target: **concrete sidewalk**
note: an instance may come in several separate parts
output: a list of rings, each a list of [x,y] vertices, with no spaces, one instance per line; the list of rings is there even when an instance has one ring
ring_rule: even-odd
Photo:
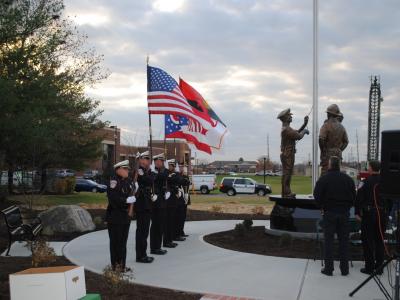
[[[168,254],[164,256],[155,256],[156,260],[151,264],[139,264],[134,261],[134,243],[136,224],[132,221],[128,243],[128,258],[127,265],[134,268],[134,281],[141,284],[206,294],[214,294],[270,300],[289,300],[372,299],[384,299],[373,280],[369,283],[352,298],[348,298],[348,293],[367,277],[360,273],[361,263],[356,261],[350,271],[350,275],[346,277],[340,276],[340,272],[336,271],[333,277],[327,277],[320,274],[320,261],[274,257],[244,253],[223,249],[209,244],[203,241],[202,236],[211,233],[232,229],[239,220],[223,221],[205,221],[187,222],[185,231],[190,235],[186,242],[180,242],[177,248],[169,250]],[[103,230],[84,235],[68,243],[63,250],[64,254],[69,260],[78,265],[83,265],[88,270],[99,273],[109,264],[108,239],[107,231]],[[258,226],[262,225],[269,226],[268,221],[255,221],[253,225]],[[387,284],[387,275],[385,270],[385,279]]]

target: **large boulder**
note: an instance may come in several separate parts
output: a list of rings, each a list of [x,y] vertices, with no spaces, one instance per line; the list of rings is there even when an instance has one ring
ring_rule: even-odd
[[[88,211],[76,205],[60,205],[51,208],[39,214],[40,219],[41,218],[44,228],[43,233],[50,232],[58,232],[67,233],[82,232],[91,231],[95,229],[95,225],[92,220],[92,218]]]

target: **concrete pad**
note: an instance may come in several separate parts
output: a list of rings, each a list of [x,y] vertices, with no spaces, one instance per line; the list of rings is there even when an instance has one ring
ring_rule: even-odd
[[[366,277],[359,272],[360,263],[356,264],[348,277],[336,276],[327,278],[320,273],[320,261],[315,262],[304,259],[283,258],[238,252],[220,248],[204,242],[203,235],[232,229],[242,220],[224,220],[220,221],[203,221],[187,222],[184,229],[190,236],[175,249],[168,249],[168,254],[164,256],[155,256],[155,261],[151,264],[139,264],[135,262],[134,244],[136,224],[132,221],[129,234],[128,245],[127,265],[133,269],[134,281],[141,284],[199,293],[206,295],[222,295],[247,298],[273,300],[309,300],[352,299],[346,296],[352,289]],[[109,241],[107,231],[103,230],[84,235],[68,243],[63,250],[64,255],[72,262],[96,273],[101,273],[106,266],[110,264],[109,257]],[[353,299],[380,299],[377,286],[372,282]],[[269,225],[269,221],[254,221],[255,226]]]
[[[32,253],[29,247],[27,247],[28,242],[15,241],[11,246],[10,252],[9,255],[13,257],[28,257],[32,255]],[[54,249],[55,252],[57,256],[63,256],[62,249],[67,243],[68,242],[49,242],[49,246]],[[1,255],[1,256],[5,256],[7,251],[6,249]]]

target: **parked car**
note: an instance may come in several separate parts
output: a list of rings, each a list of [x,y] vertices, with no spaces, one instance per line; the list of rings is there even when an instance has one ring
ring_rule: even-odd
[[[276,174],[269,170],[265,170],[265,176],[277,176]],[[257,176],[264,176],[264,171],[262,170],[257,172],[254,174]]]
[[[273,172],[274,176],[282,176],[282,171],[279,171],[274,173]]]
[[[56,170],[55,175],[55,176],[60,177],[71,177],[75,176],[75,171],[68,169],[59,169],[61,170]]]
[[[75,190],[77,192],[89,192],[98,193],[96,192],[102,193],[106,192],[107,188],[107,186],[105,185],[99,184],[95,182],[92,180],[80,178],[79,177],[76,181]]]
[[[250,178],[224,177],[221,182],[220,187],[220,191],[227,194],[229,196],[233,196],[237,194],[256,194],[260,196],[264,196],[272,192],[272,190],[270,186],[266,184],[261,184],[257,182]]]
[[[194,189],[196,191],[200,191],[202,195],[203,194],[208,194],[213,190],[216,188],[216,175],[214,174],[203,174],[199,175],[192,175],[191,181],[192,185],[190,186],[190,190]]]
[[[96,170],[86,170],[83,175],[84,180],[85,179],[89,179],[94,180],[97,175],[98,177],[99,172]]]
[[[229,172],[228,175],[233,176],[237,176],[238,174],[234,172]]]

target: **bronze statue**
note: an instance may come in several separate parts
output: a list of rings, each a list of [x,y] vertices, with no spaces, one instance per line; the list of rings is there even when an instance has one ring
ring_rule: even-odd
[[[280,155],[282,166],[282,197],[289,198],[295,198],[295,194],[291,192],[290,185],[294,166],[296,149],[295,148],[297,140],[301,140],[305,134],[309,134],[309,130],[305,129],[308,123],[308,116],[304,117],[304,123],[300,129],[296,130],[290,127],[290,123],[292,122],[292,114],[289,109],[285,109],[276,117],[282,121],[281,140],[281,155]]]
[[[348,144],[348,138],[347,133],[345,129],[341,123],[343,119],[343,115],[340,111],[338,105],[334,104],[327,107],[327,113],[328,119],[324,123],[320,129],[319,136],[319,145],[321,153],[320,157],[321,161],[321,176],[327,172],[328,168],[328,161],[331,156],[336,156],[342,159],[342,153],[346,148]]]

